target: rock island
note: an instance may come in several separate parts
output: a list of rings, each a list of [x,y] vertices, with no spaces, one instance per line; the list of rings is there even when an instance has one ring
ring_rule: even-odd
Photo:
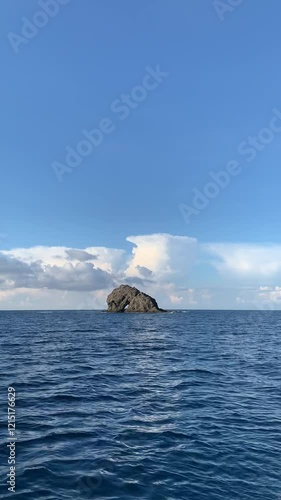
[[[122,285],[112,291],[107,298],[108,312],[118,313],[129,312],[139,313],[143,313],[166,312],[159,307],[155,299],[148,295],[140,291],[136,288],[128,285]]]

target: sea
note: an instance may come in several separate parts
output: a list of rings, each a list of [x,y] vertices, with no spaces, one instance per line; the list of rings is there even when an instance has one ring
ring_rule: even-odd
[[[89,499],[108,500],[281,500],[281,311],[173,311],[161,314],[108,314],[101,311],[66,311],[0,312],[0,372],[1,394],[0,421],[1,430],[0,499],[69,500]],[[7,490],[12,476],[15,484],[15,492]],[[15,465],[8,464],[12,454]],[[12,442],[15,450],[8,445]]]

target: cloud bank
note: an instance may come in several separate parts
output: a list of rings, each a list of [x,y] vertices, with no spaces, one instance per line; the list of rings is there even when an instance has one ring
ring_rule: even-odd
[[[105,298],[112,288],[122,283],[127,283],[138,287],[156,297],[161,306],[167,308],[210,308],[281,309],[281,245],[262,245],[219,243],[202,244],[194,238],[161,233],[146,235],[128,236],[127,241],[132,245],[130,250],[93,246],[85,248],[51,247],[38,246],[29,248],[20,248],[0,251],[0,309],[74,309],[105,308]]]

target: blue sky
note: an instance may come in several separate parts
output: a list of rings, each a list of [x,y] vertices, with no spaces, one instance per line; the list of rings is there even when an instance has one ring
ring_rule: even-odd
[[[32,21],[47,2],[12,0],[1,5],[1,42],[2,77],[0,83],[2,99],[1,113],[2,163],[0,242],[2,250],[10,252],[18,248],[47,247],[88,248],[97,247],[121,249],[132,253],[132,243],[125,239],[131,235],[167,234],[195,238],[199,245],[226,244],[230,253],[237,243],[245,250],[245,244],[260,249],[267,245],[272,249],[280,244],[279,186],[281,179],[281,132],[275,132],[250,163],[237,149],[240,144],[270,125],[274,108],[281,111],[280,70],[280,1],[273,0],[269,3],[243,0],[235,7],[227,7],[228,1],[221,2],[221,20],[218,14],[219,7],[211,0],[166,0],[120,1],[63,0],[55,16],[46,18],[46,25],[36,30],[36,34],[24,42],[11,43],[11,36],[21,36],[27,20]],[[99,146],[59,182],[52,167],[55,161],[65,164],[66,146],[74,148],[83,138],[82,129],[95,129],[105,117],[111,121],[115,130],[105,135]],[[189,225],[179,210],[179,205],[192,206],[195,188],[202,192],[210,179],[210,171],[223,171],[230,160],[238,161],[241,171],[196,215],[192,215]],[[112,111],[112,103],[142,84],[149,68],[154,69],[158,66],[168,75],[121,121],[120,114]],[[216,287],[226,281],[208,259],[194,265],[185,286],[206,286]],[[279,287],[276,268],[268,277],[247,277],[245,286]],[[242,283],[237,275],[228,285],[234,288]],[[217,248],[216,260],[229,261]],[[226,305],[232,306],[233,298]]]

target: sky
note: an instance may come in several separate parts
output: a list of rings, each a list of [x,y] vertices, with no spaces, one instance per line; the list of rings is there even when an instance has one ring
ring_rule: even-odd
[[[14,0],[0,4],[0,13],[2,77],[0,81],[2,158],[0,212],[0,309],[73,309],[104,308],[107,294],[120,283],[129,283],[155,296],[162,307],[208,309],[281,309],[281,251],[280,222],[281,144],[280,1],[260,2],[253,0],[119,0],[41,0],[25,2]]]

